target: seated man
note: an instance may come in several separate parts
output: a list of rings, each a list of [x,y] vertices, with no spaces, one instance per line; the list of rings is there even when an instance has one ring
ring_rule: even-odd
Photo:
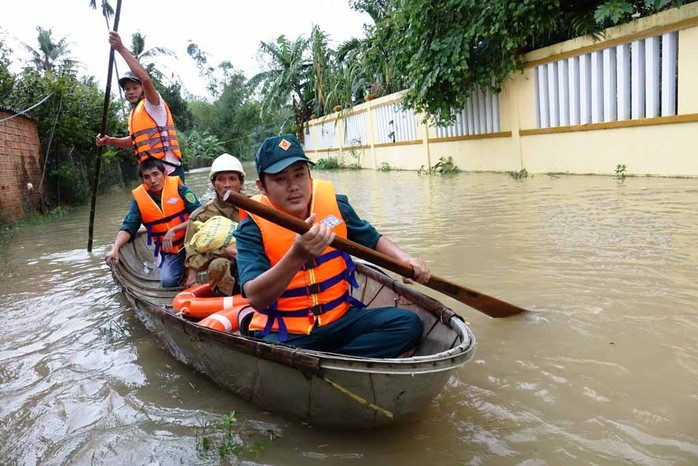
[[[367,309],[348,293],[351,283],[355,283],[350,256],[329,247],[336,234],[412,265],[415,280],[424,283],[431,277],[426,262],[412,257],[379,233],[367,222],[359,218],[345,196],[335,194],[332,183],[313,179],[308,168],[312,163],[305,155],[294,135],[266,139],[256,153],[257,185],[262,194],[256,198],[266,205],[304,220],[313,226],[304,235],[298,235],[256,215],[248,213],[235,231],[239,276],[243,293],[256,310],[249,328],[254,336],[273,341],[282,341],[301,348],[369,357],[397,357],[415,348],[422,334],[422,322],[415,313],[395,307]]]
[[[244,172],[241,162],[234,156],[227,154],[223,154],[214,160],[211,167],[210,178],[214,188],[216,197],[212,200],[195,211],[190,216],[185,238],[186,256],[185,265],[188,270],[185,286],[189,287],[195,285],[197,272],[207,271],[207,280],[212,289],[225,296],[232,296],[236,284],[235,278],[236,274],[235,258],[236,252],[235,246],[231,245],[211,252],[201,253],[197,252],[191,243],[192,238],[196,232],[195,221],[204,222],[215,216],[223,216],[239,223],[239,210],[231,204],[223,201],[226,191],[240,192],[244,182]]]
[[[185,252],[183,247],[185,231],[189,215],[200,206],[199,200],[181,181],[177,176],[165,176],[165,168],[162,162],[153,158],[148,158],[139,165],[139,171],[143,184],[132,191],[134,199],[116,237],[114,245],[105,258],[108,265],[119,261],[119,250],[134,238],[142,223],[148,231],[148,244],[155,244],[154,256],[161,258],[160,265],[160,286],[165,287],[175,287],[179,285],[184,271]]]

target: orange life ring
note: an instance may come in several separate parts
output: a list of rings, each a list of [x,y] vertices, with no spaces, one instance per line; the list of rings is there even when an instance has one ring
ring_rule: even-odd
[[[180,313],[186,317],[197,319],[203,319],[219,311],[240,308],[249,304],[247,300],[240,295],[220,297],[222,296],[216,296],[208,284],[201,284],[189,288],[177,294],[173,300],[173,307],[176,312]]]
[[[249,304],[245,303],[246,304],[237,304],[231,309],[226,309],[212,314],[200,321],[198,325],[229,333],[237,332],[240,328],[241,324],[248,315],[250,320],[253,309]]]

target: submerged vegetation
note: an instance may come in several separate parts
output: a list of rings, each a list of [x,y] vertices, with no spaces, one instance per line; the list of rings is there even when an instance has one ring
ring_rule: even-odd
[[[337,156],[333,157],[328,154],[327,158],[323,158],[318,160],[315,165],[315,168],[324,170],[347,169],[361,169],[361,165],[360,161],[361,157],[361,149],[357,149],[356,147],[348,147],[345,151],[339,152]],[[354,145],[358,143],[353,140]]]
[[[249,432],[244,423],[237,422],[234,411],[225,416],[217,422],[199,419],[199,425],[196,429],[196,448],[200,459],[216,459],[221,462],[232,463],[241,456],[256,458],[261,456],[269,443],[278,437],[278,432],[268,429],[263,432]]]
[[[331,170],[343,168],[340,164],[339,160],[336,158],[329,157],[327,158],[323,158],[318,160],[313,168],[324,170]]]
[[[437,163],[431,168],[431,172],[441,174],[446,174],[459,173],[460,169],[454,164],[451,156],[446,157],[441,157]]]
[[[512,178],[517,180],[521,180],[527,178],[529,174],[528,173],[525,167],[524,167],[517,171],[513,171],[509,173]]]
[[[615,171],[615,175],[616,179],[620,181],[621,183],[624,182],[627,175],[626,172],[626,168],[627,168],[625,164],[618,164],[616,167]]]
[[[453,162],[451,155],[447,157],[440,157],[438,162],[433,166],[427,169],[422,165],[419,169],[417,174],[442,174],[440,175],[460,173],[461,171]]]

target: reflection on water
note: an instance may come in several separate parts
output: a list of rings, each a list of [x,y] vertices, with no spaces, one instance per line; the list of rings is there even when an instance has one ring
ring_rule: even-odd
[[[412,172],[343,171],[315,173],[336,183],[339,192],[347,194],[358,212],[412,253],[428,259],[437,275],[532,310],[528,315],[495,320],[426,289],[465,317],[478,337],[476,360],[459,370],[418,422],[370,432],[328,433],[254,409],[166,355],[128,310],[103,261],[130,201],[128,189],[99,198],[93,255],[86,253],[88,208],[79,209],[55,223],[23,228],[0,253],[0,303],[5,317],[0,322],[0,464],[131,464],[218,463],[216,455],[199,456],[200,434],[234,410],[246,446],[273,433],[281,436],[264,444],[259,455],[244,452],[241,457],[260,464],[567,464],[571,463],[694,464],[698,462],[698,368],[698,180],[630,178],[621,184],[611,177],[534,177],[518,181],[502,174],[462,174],[451,176],[419,176]],[[192,190],[208,199],[212,195],[205,172],[187,177]]]

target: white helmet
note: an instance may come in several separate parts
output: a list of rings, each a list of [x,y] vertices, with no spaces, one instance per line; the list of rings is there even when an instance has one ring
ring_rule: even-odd
[[[211,181],[213,181],[217,173],[230,171],[237,172],[244,178],[245,174],[243,167],[240,161],[235,157],[229,154],[225,153],[216,158],[213,162],[211,166],[210,177]]]

